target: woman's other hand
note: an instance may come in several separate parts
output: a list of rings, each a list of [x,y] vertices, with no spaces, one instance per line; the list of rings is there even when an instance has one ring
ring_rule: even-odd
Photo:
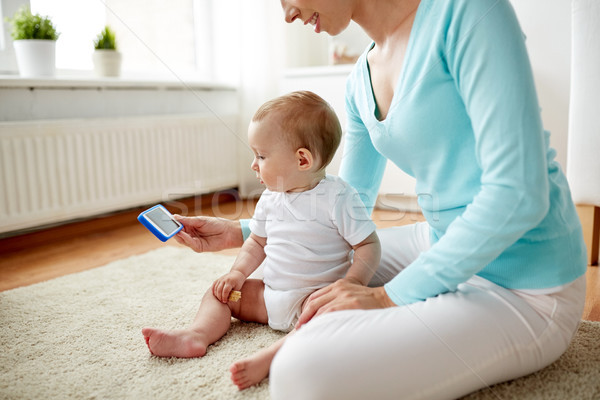
[[[240,247],[243,243],[243,237],[240,222],[221,218],[201,216],[193,217],[183,217],[179,215],[174,215],[175,219],[183,225],[183,228],[175,237],[178,243],[185,245],[197,252],[208,252],[217,251],[230,248]]]
[[[302,313],[296,325],[296,330],[304,324],[311,320],[315,316],[334,311],[353,309],[374,309],[391,307],[396,306],[388,296],[383,287],[370,288],[351,281],[346,279],[340,279],[334,283],[319,290],[310,295],[304,305]]]

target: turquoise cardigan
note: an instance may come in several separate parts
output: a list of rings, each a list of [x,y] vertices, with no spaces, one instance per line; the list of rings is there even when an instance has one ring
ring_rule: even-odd
[[[356,188],[368,209],[373,207],[388,158],[416,180],[416,190],[420,207],[430,227],[432,246],[385,286],[386,292],[396,304],[414,303],[450,291],[476,274],[504,287],[518,289],[541,289],[565,284],[582,275],[586,269],[586,252],[580,225],[564,174],[555,159],[555,151],[549,147],[549,133],[543,129],[533,77],[523,35],[509,0],[422,0],[416,14],[404,63],[386,120],[378,121],[366,53],[375,45],[370,45],[358,61],[347,82],[346,97],[348,124],[340,176]]]

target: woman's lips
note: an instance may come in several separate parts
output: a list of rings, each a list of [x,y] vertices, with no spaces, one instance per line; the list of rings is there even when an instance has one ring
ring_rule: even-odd
[[[310,24],[314,26],[315,26],[315,32],[318,33],[320,32],[320,20],[319,15],[316,11],[311,17],[311,18],[305,21],[303,25]]]

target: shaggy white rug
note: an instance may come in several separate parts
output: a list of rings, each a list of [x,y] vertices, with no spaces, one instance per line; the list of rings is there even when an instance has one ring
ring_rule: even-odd
[[[166,246],[149,253],[115,262],[106,266],[41,283],[0,293],[0,399],[268,399],[268,380],[241,393],[230,383],[228,368],[232,362],[270,344],[283,335],[265,326],[234,321],[232,328],[226,336],[210,348],[207,355],[200,359],[167,359],[154,357],[149,354],[141,332],[143,326],[170,328],[183,327],[193,318],[203,294],[215,278],[228,271],[234,257],[192,253],[189,249]],[[551,366],[531,376],[495,386],[468,396],[469,400],[492,399],[600,399],[600,323],[583,322],[576,338],[568,352]]]

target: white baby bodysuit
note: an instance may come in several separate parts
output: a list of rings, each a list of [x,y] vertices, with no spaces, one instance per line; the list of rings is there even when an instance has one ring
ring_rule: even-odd
[[[264,263],[265,302],[269,318],[269,325],[274,329],[285,331],[291,330],[300,314],[303,301],[312,292],[344,277],[350,265],[350,253],[352,246],[361,242],[377,228],[369,216],[357,192],[340,178],[328,175],[314,188],[304,192],[295,193],[273,192],[265,189],[257,205],[249,227],[255,235],[267,238],[265,249],[266,257]]]

